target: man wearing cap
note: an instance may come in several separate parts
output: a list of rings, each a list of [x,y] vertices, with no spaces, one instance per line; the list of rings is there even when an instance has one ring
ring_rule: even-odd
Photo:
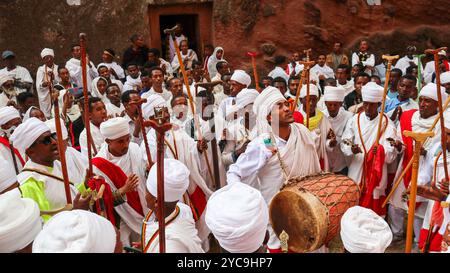
[[[201,242],[195,224],[191,209],[186,205],[180,202],[183,198],[184,193],[188,190],[190,170],[184,164],[177,160],[166,158],[164,161],[164,209],[165,233],[166,253],[203,253]],[[150,211],[146,216],[142,228],[142,247],[144,253],[159,253],[159,232],[157,198],[158,200],[158,189],[157,172],[158,164],[154,164],[150,170],[147,180],[146,186],[146,197],[147,205]]]
[[[20,117],[20,113],[15,108],[11,106],[0,108],[0,155],[6,160],[2,164],[13,170],[17,174],[21,171],[25,163],[24,159],[26,154],[21,154],[17,149],[12,146],[9,139],[14,130],[21,124],[22,120]],[[13,153],[15,158],[13,160]]]
[[[36,237],[42,229],[42,222],[40,218],[39,207],[34,200],[27,198],[21,198],[20,191],[16,189],[0,195],[0,253],[31,253],[32,249],[32,244]]]
[[[81,47],[78,45],[74,45],[71,50],[72,58],[66,62],[65,67],[69,70],[70,76],[73,82],[79,87],[83,87],[83,80],[81,62]],[[95,65],[91,62],[88,56],[86,54],[86,61],[87,91],[91,91],[92,80],[98,76]]]
[[[130,240],[137,240],[142,230],[140,230],[143,217],[147,211],[145,203],[145,174],[147,167],[147,163],[144,159],[138,145],[130,141],[129,125],[126,119],[120,117],[107,120],[100,125],[100,129],[102,136],[106,139],[104,143],[96,156],[92,161],[94,166],[94,173],[105,178],[115,195],[120,194],[125,202],[114,208],[120,219],[121,239],[124,245],[129,246]]]
[[[324,97],[326,108],[323,113],[328,119],[332,127],[333,133],[327,135],[327,141],[329,141],[329,145],[327,145],[327,153],[331,172],[340,173],[347,175],[348,171],[348,158],[344,156],[340,148],[342,141],[342,136],[348,121],[353,115],[353,114],[345,110],[342,106],[346,91],[345,88],[341,87],[325,86]]]
[[[438,116],[438,100],[436,92],[437,88],[435,84],[431,83],[424,86],[420,92],[419,101],[419,110],[413,109],[402,113],[397,130],[397,137],[402,140],[396,142],[396,147],[399,152],[403,152],[396,174],[394,181],[396,181],[413,156],[414,142],[412,138],[403,136],[403,131],[426,132],[430,130],[435,120]],[[395,241],[401,239],[404,233],[403,224],[403,220],[409,204],[403,200],[402,196],[410,184],[412,172],[411,168],[406,174],[390,200],[389,212],[388,214]],[[425,170],[424,167],[428,160],[429,154],[433,155],[433,147],[436,143],[440,143],[441,130],[439,124],[433,128],[434,137],[430,138],[423,144],[419,161],[419,173]],[[416,200],[415,221],[414,228],[417,242],[419,236],[419,232],[426,210],[426,199],[419,197]],[[419,186],[430,182],[423,179],[418,180]],[[443,100],[447,99],[443,88],[441,88],[441,92]]]
[[[51,134],[50,129],[45,123],[35,118],[30,118],[15,129],[11,137],[11,140],[16,148],[22,153],[27,155],[29,159],[26,163],[22,171],[17,177],[23,197],[31,198],[38,203],[40,211],[50,211],[63,208],[67,203],[62,173],[57,144],[55,136]],[[87,208],[90,197],[86,198],[80,198],[80,193],[76,194],[79,190],[82,193],[86,191],[85,181],[70,181],[70,191],[72,198],[74,208]],[[42,217],[44,221],[48,221],[51,216],[45,213]]]
[[[254,187],[260,190],[267,204],[268,205],[275,194],[278,193],[284,182],[295,176],[304,176],[314,174],[321,171],[320,165],[313,137],[308,129],[302,125],[295,123],[290,107],[290,103],[285,99],[279,90],[273,87],[267,87],[258,96],[254,102],[253,111],[257,115],[256,128],[258,136],[249,143],[245,152],[239,156],[236,162],[230,166],[227,175],[227,184],[240,183],[250,184],[255,175],[259,178],[259,183]],[[276,252],[280,250],[281,245],[277,237],[269,225],[270,240],[268,244],[269,250]]]
[[[426,64],[424,69],[423,72],[423,78],[425,83],[427,83],[434,82],[435,78],[435,64],[434,59]],[[446,51],[443,50],[438,53],[439,59],[439,65],[441,70],[440,73],[447,72],[445,71],[450,71],[450,65],[447,59],[447,55]]]
[[[319,92],[317,86],[310,83],[310,96],[309,101],[310,105],[309,124],[309,128],[308,128],[311,132],[316,145],[317,153],[319,157],[321,167],[323,171],[329,171],[330,169],[328,157],[327,152],[327,146],[329,146],[331,142],[334,142],[334,138],[328,139],[329,136],[333,136],[335,135],[332,129],[331,125],[326,116],[317,108],[317,104],[319,96]],[[302,108],[300,109],[301,119],[303,121],[303,125],[307,126],[306,104],[307,106],[307,85],[304,85],[301,89],[300,93],[300,97],[302,105]]]
[[[229,97],[223,100],[219,106],[218,111],[217,113],[224,119],[226,118],[227,108],[230,107],[236,103],[236,97],[243,89],[248,88],[248,87],[251,83],[251,78],[245,71],[241,70],[235,70],[233,73],[230,81],[231,85],[231,93]]]
[[[120,240],[120,233],[108,220],[101,216],[91,212],[80,210],[74,210],[72,211],[66,211],[59,213],[49,220],[34,240],[32,247],[32,253],[122,253],[122,244]]]
[[[387,248],[390,244],[392,240],[392,234],[388,224],[385,220],[370,209],[359,206],[355,206],[348,209],[341,218],[341,224],[340,235],[346,252],[353,253],[384,253]]]
[[[384,88],[371,81],[362,87],[363,112],[357,114],[349,120],[342,136],[341,151],[347,156],[351,158],[348,176],[360,185],[364,186],[364,190],[361,197],[361,205],[370,208],[380,215],[386,215],[386,208],[382,208],[382,204],[385,199],[388,181],[387,176],[387,165],[391,163],[396,159],[398,152],[395,148],[395,140],[398,140],[396,129],[391,120],[385,115],[382,116],[383,119],[380,134],[379,145],[375,146],[376,142],[379,122],[379,109],[384,93]]]
[[[267,205],[260,191],[243,183],[233,183],[222,188],[214,193],[208,201],[206,215],[205,219],[214,236],[219,242],[222,252],[239,253],[266,253],[265,245],[268,234],[267,228],[269,220],[269,214]]]
[[[125,79],[125,76],[124,69],[114,61],[115,55],[115,51],[112,49],[105,49],[102,54],[102,64],[106,66],[109,70],[113,78],[117,80],[121,80]]]
[[[51,114],[51,108],[52,104],[49,89],[49,85],[51,84],[53,85],[59,83],[58,70],[58,65],[54,64],[54,53],[53,49],[45,48],[41,52],[41,57],[44,64],[38,68],[36,75],[36,89],[38,94],[39,104],[40,109],[43,111],[46,118],[50,118]]]
[[[28,70],[24,67],[16,65],[15,54],[11,51],[7,50],[2,53],[2,59],[7,66],[0,70],[0,74],[6,74],[13,78],[14,82],[14,86],[17,87],[19,93],[28,91],[32,91],[31,90],[33,84],[33,80]]]

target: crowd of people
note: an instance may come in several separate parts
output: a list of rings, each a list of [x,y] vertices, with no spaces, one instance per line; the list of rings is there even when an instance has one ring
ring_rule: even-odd
[[[1,56],[5,65],[0,74],[0,252],[121,252],[125,251],[159,252],[159,234],[157,192],[157,132],[139,119],[170,122],[173,127],[164,134],[164,205],[166,252],[197,253],[214,251],[213,243],[217,242],[221,251],[234,253],[281,252],[281,244],[269,221],[269,204],[284,184],[292,178],[325,172],[346,175],[361,187],[361,203],[347,211],[342,218],[340,236],[348,252],[384,252],[389,245],[405,241],[405,228],[412,169],[408,170],[385,207],[386,198],[413,156],[414,142],[403,131],[425,132],[432,131],[436,134],[425,142],[420,153],[418,192],[414,221],[414,241],[422,252],[448,252],[450,220],[448,205],[449,186],[442,157],[441,127],[434,124],[439,115],[439,91],[444,103],[450,93],[450,72],[447,52],[439,52],[439,72],[435,70],[434,61],[424,63],[414,46],[409,46],[404,57],[395,62],[386,83],[387,62],[372,53],[367,40],[360,41],[359,49],[349,57],[344,53],[342,43],[335,43],[330,55],[294,52],[289,60],[286,56],[276,56],[270,61],[271,71],[256,84],[247,71],[225,60],[225,48],[209,45],[197,53],[189,47],[189,43],[179,27],[169,45],[170,53],[163,57],[159,49],[146,47],[143,35],[132,35],[130,47],[124,52],[121,65],[115,62],[116,54],[113,49],[105,49],[97,66],[86,56],[87,86],[83,85],[80,44],[71,48],[72,58],[64,64],[55,65],[55,51],[48,48],[41,50],[42,63],[33,78],[27,68],[17,65],[15,53],[6,49]],[[70,184],[70,195],[74,205],[68,208],[59,146],[63,148]],[[445,134],[450,145],[450,112],[444,108]],[[63,144],[57,141],[55,119],[60,119]],[[381,108],[385,83],[388,87],[385,108]],[[86,131],[84,117],[88,111],[90,135]],[[104,192],[100,206],[96,198],[99,188]],[[88,108],[84,107],[83,93],[88,90]],[[92,175],[89,174],[88,154],[92,154]],[[181,63],[177,56],[175,42],[180,47]],[[440,75],[441,86],[436,86],[436,71]],[[327,245],[318,251],[328,252]],[[381,134],[376,134],[381,123]]]

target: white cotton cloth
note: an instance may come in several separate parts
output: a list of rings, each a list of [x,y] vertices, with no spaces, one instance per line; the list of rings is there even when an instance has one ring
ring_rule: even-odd
[[[0,73],[0,87],[4,85],[3,84],[7,82],[7,81],[11,81],[15,80],[11,77],[12,76],[6,73]]]
[[[341,218],[341,228],[340,235],[346,250],[352,253],[384,253],[386,249],[390,244],[392,240],[392,233],[386,221],[374,212],[372,210],[358,206],[355,206],[348,209]]]
[[[243,183],[234,183],[226,186],[213,193],[208,201],[206,211],[206,223],[218,241],[222,248],[232,253],[252,253],[256,251],[261,247],[265,237],[269,220],[268,208],[262,195],[257,189]]]
[[[224,59],[224,49],[221,47],[216,47],[214,50],[213,54],[208,58],[207,66],[208,72],[211,78],[213,78],[217,75],[218,71],[217,72],[216,66],[219,61],[223,61],[227,62]],[[222,57],[221,59],[217,59],[216,55],[218,51],[220,51],[221,50],[223,52]]]
[[[33,253],[113,253],[116,245],[116,232],[114,226],[107,219],[89,211],[79,210],[74,210],[70,211],[64,211],[59,213],[54,216],[44,225],[43,229],[35,239],[33,245]]]
[[[325,86],[324,91],[324,101],[341,102],[343,102],[346,95],[346,92],[344,88],[340,86],[336,87],[332,86]]]
[[[156,94],[152,94],[146,98],[147,102],[143,104],[142,105],[142,111],[144,119],[148,119],[153,116],[155,115],[154,107],[165,107],[167,106],[166,101],[162,96]]]
[[[432,99],[436,101],[438,101],[437,89],[438,89],[436,84],[434,83],[428,83],[422,88],[419,94],[419,98],[420,96],[424,96]],[[442,102],[445,102],[446,98],[447,100],[447,95],[445,91],[445,88],[441,86],[440,89],[442,98]]]
[[[445,72],[441,74],[440,75],[441,84],[443,84],[450,83],[450,71],[446,71],[448,72]]]
[[[4,158],[0,153],[0,162],[2,162],[0,165],[0,192],[2,192],[12,185],[17,181],[17,179],[14,167],[10,164],[8,163],[6,158]]]
[[[12,190],[0,195],[0,253],[8,253],[17,251],[23,249],[31,243],[42,229],[42,225],[39,208],[36,202],[28,198],[21,198],[21,194],[19,190]]]
[[[253,111],[257,117],[256,118],[256,125],[257,135],[264,133],[268,133],[272,130],[270,125],[267,120],[267,116],[271,113],[273,108],[278,102],[285,101],[285,98],[277,88],[269,86],[262,91],[255,100],[253,107]]]
[[[97,151],[97,153],[100,149],[105,140],[103,136],[100,131],[100,128],[95,125],[91,122],[90,123],[90,129],[91,135],[93,142],[91,142],[95,147]],[[88,155],[87,138],[87,136],[86,127],[81,133],[79,137],[79,141],[81,149],[81,153],[86,156]],[[94,151],[93,149],[92,152],[93,156],[95,156]]]
[[[63,140],[67,140],[68,138],[68,132],[66,127],[65,124],[64,120],[60,118],[60,122],[61,126],[62,136]],[[55,119],[53,118],[54,119],[47,120],[45,123],[49,128],[51,132],[52,133],[56,133],[56,128]]]
[[[238,111],[239,111],[255,101],[259,94],[258,90],[252,89],[246,89],[248,88],[241,90],[236,96],[235,100],[236,104],[235,105],[231,105],[231,107],[226,108],[226,116],[228,116]]]
[[[189,184],[189,178],[190,172],[188,168],[181,162],[175,159],[165,158],[164,161],[164,202],[175,202],[181,200],[183,195],[187,191]],[[158,164],[156,163],[151,167],[146,183],[148,191],[155,197],[157,197],[157,172]]]
[[[130,134],[128,121],[125,118],[119,117],[115,118],[113,118],[101,123],[100,127],[100,131],[103,136],[105,139],[114,140],[119,138]]]
[[[310,96],[314,95],[318,97],[319,97],[319,91],[316,85],[312,84],[309,84],[310,88]],[[305,98],[307,95],[307,86],[306,84],[302,86],[300,93],[300,98]]]
[[[18,110],[15,107],[11,106],[5,106],[7,107],[0,108],[0,126],[1,126],[14,119],[19,118],[20,118],[20,114]]]
[[[24,122],[31,118],[31,111],[33,111],[35,109],[41,111],[38,107],[32,106],[25,112],[25,113],[22,120]]]
[[[241,70],[235,70],[233,74],[232,75],[231,80],[233,80],[242,84],[246,86],[247,88],[251,83],[251,78],[245,71]]]
[[[53,57],[55,56],[54,51],[53,49],[48,48],[44,48],[41,52],[41,58],[43,58],[47,56],[51,56]]]
[[[30,118],[18,126],[14,131],[10,138],[10,140],[14,146],[21,154],[25,154],[25,151],[43,134],[50,131],[49,127],[45,123],[38,119],[33,117],[34,118]]]
[[[377,103],[382,101],[384,93],[384,88],[380,86],[374,82],[370,82],[363,86],[361,91],[362,93],[362,98],[364,102],[368,102]]]

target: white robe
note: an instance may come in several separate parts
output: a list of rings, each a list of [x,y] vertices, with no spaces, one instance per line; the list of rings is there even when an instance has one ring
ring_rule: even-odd
[[[9,148],[2,144],[0,144],[0,158],[2,158],[6,160],[6,162],[2,162],[1,164],[9,164],[11,168],[15,170],[13,158],[11,152],[11,151]],[[22,170],[23,166],[18,156],[16,154],[15,156],[19,173]],[[21,155],[24,160],[26,160],[24,156],[26,155]]]
[[[190,69],[192,66],[193,61],[198,61],[198,58],[196,52],[191,49],[188,49],[188,51],[186,55],[185,55],[180,51],[182,61],[186,63],[186,69]],[[176,72],[180,69],[180,65],[178,59],[179,58],[175,55],[172,61],[171,65],[174,72]],[[181,70],[177,73],[181,74]]]
[[[111,73],[112,80],[113,79],[119,80],[125,78],[125,73],[123,68],[115,62],[111,62],[113,63],[102,63],[102,65],[104,65],[110,69],[112,68],[116,73],[119,78],[117,78]]]
[[[101,94],[99,90],[98,89],[97,84],[100,77],[97,77],[92,81],[91,86],[91,93],[93,97],[97,97],[101,99],[104,104],[110,103],[109,99],[107,98],[106,89],[104,94]],[[123,93],[123,87],[124,89],[122,82],[118,80],[111,79],[111,83],[116,84],[117,84],[119,88],[121,93]]]
[[[110,102],[106,103],[105,105],[108,117],[109,116],[116,117],[120,117],[123,112],[125,109],[122,103],[120,103],[120,107],[118,107]]]
[[[153,87],[152,88],[141,96],[143,98],[147,98],[151,95],[153,94],[157,94],[161,96],[166,102],[169,106],[172,98],[172,93],[166,89],[167,88],[162,87],[163,92],[161,93],[155,91]]]
[[[268,76],[273,78],[274,79],[278,77],[285,79],[287,85],[289,78],[289,76],[284,69],[278,66],[276,66],[268,75]]]
[[[38,96],[39,104],[40,109],[41,109],[46,117],[46,118],[50,118],[51,114],[51,110],[52,106],[51,99],[49,91],[49,87],[43,87],[42,84],[46,81],[45,72],[46,65],[43,65],[38,68],[36,75],[36,88]],[[60,81],[59,77],[58,76],[58,65],[54,64],[52,68],[47,67],[47,71],[52,71],[53,75],[55,76],[54,83],[56,83]]]
[[[337,84],[338,87],[343,87],[345,90],[345,96],[346,96],[350,93],[355,89],[354,84],[353,78],[352,80],[345,82],[347,83],[343,85],[339,84],[339,81]]]
[[[395,68],[402,70],[403,75],[407,74],[406,73],[407,68],[410,66],[410,62],[412,62],[416,65],[418,66],[419,62],[417,61],[419,61],[417,56],[414,56],[413,59],[409,59],[408,56],[404,56],[398,60],[395,66]],[[421,71],[423,71],[423,67],[421,67]]]
[[[332,68],[331,68],[325,64],[325,65],[321,67],[319,64],[317,64],[311,68],[311,72],[309,73],[314,73],[318,79],[322,74],[326,78],[335,78],[334,72]]]
[[[100,128],[91,123],[90,130],[93,142],[94,145],[97,151],[97,153],[100,149],[105,140],[100,131]],[[83,153],[86,157],[88,154],[87,141],[86,128],[81,132],[81,133],[79,137],[79,142],[81,149],[82,155]],[[93,149],[92,152],[92,156],[95,156]]]
[[[15,79],[25,82],[33,84],[33,80],[30,73],[29,72],[26,68],[18,65],[16,65],[16,68],[12,70],[8,71],[6,67],[0,70],[0,74],[4,73],[9,75]],[[24,89],[20,89],[16,87],[19,93],[25,92],[28,90]],[[32,89],[31,87],[31,91],[32,93]]]
[[[134,90],[140,90],[142,86],[142,82],[140,77],[141,75],[139,72],[139,76],[136,78],[132,78],[129,74],[126,78],[126,81],[123,86],[123,90],[125,91]]]
[[[85,177],[87,169],[88,169],[89,165],[87,156],[85,156],[75,149],[71,147],[67,147],[65,155],[66,155],[66,160],[67,168],[71,178],[72,178],[72,182],[76,183],[80,183],[84,182]]]
[[[366,61],[362,61],[363,66],[370,66],[374,67],[375,65],[375,58],[374,54],[370,54],[368,59]],[[352,54],[352,66],[360,62],[357,51]],[[364,71],[370,75],[372,75],[371,71],[368,70]]]
[[[66,66],[65,66],[69,71],[71,79],[78,87],[83,87],[83,80],[82,75],[81,60],[75,59],[76,58],[72,58],[66,62]],[[94,65],[91,61],[89,66],[88,64],[87,67],[87,87],[88,91],[91,91],[91,86],[93,79],[97,77],[99,75],[98,74]]]

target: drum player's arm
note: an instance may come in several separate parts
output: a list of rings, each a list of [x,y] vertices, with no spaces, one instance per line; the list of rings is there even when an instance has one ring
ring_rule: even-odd
[[[247,147],[246,151],[240,155],[234,164],[230,165],[229,169],[227,173],[227,183],[229,184],[237,182],[241,182],[245,183],[247,177],[256,176],[261,168],[265,165],[267,161],[273,154],[270,150],[266,148],[263,142],[263,138],[258,137],[250,142]]]

